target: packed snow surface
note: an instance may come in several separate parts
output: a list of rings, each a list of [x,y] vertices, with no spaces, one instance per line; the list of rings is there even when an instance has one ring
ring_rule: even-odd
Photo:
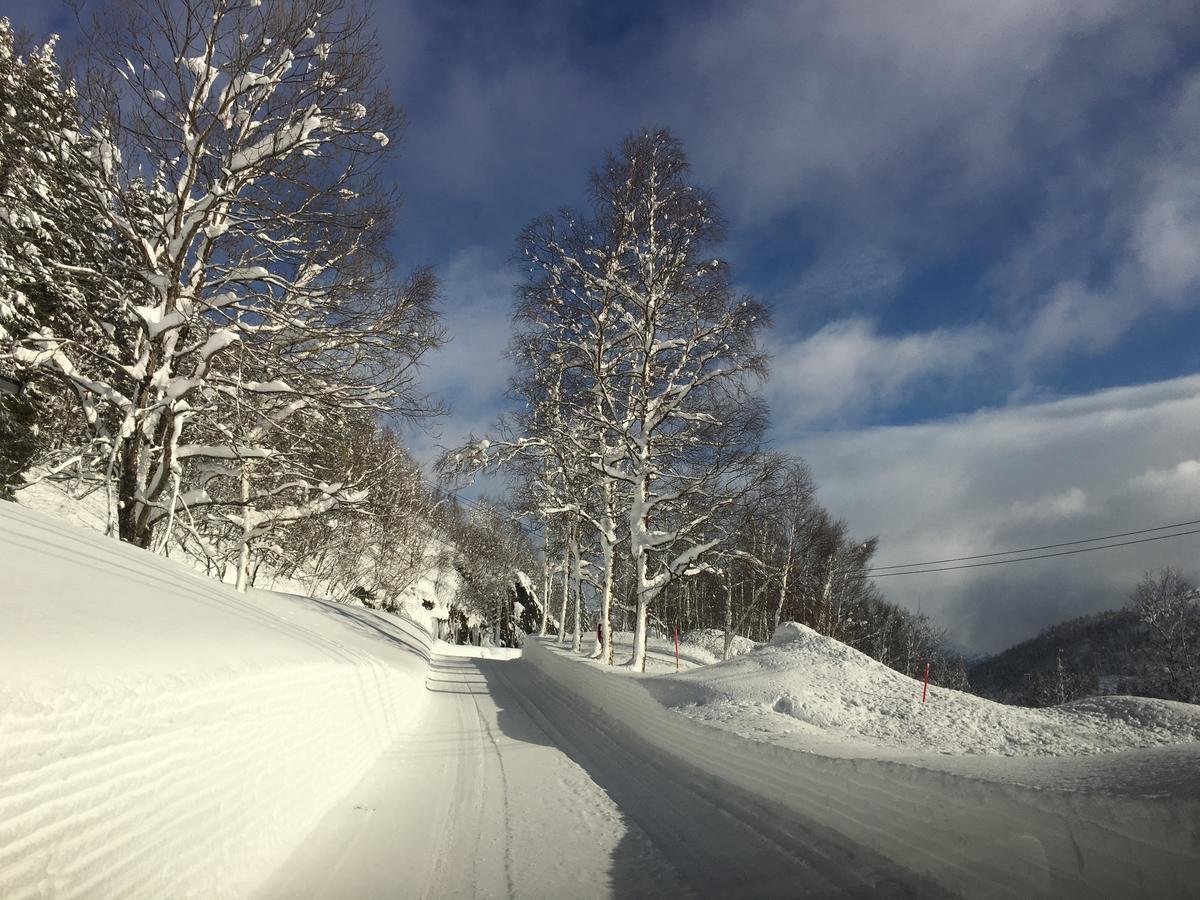
[[[786,735],[801,745],[808,736],[817,742],[846,741],[903,749],[955,754],[1058,756],[1111,752],[1200,740],[1200,706],[1161,700],[1127,697],[1095,697],[1044,710],[1005,705],[955,690],[929,685],[927,701],[922,703],[922,682],[894,670],[848,646],[795,622],[781,624],[770,643],[722,663],[659,679],[655,690],[663,702],[696,719],[745,733]]]
[[[867,875],[868,885],[843,890],[855,896],[987,896],[991,897],[1196,896],[1200,888],[1200,811],[1197,754],[1183,745],[1069,758],[956,755],[903,751],[834,734],[823,741],[780,742],[759,726],[766,715],[793,724],[797,721],[758,706],[735,728],[664,710],[664,699],[692,692],[711,675],[741,673],[752,683],[762,675],[746,663],[756,657],[774,658],[784,643],[683,675],[651,675],[603,665],[544,640],[527,640],[521,664],[531,663],[576,697],[572,705],[591,721],[613,720],[654,759],[655,770],[637,796],[644,808],[653,809],[663,796],[669,829],[683,829],[691,812],[671,805],[670,778],[680,776],[697,791],[710,784],[721,796],[721,812],[705,820],[708,829],[741,816],[772,846],[802,847],[809,835],[835,835],[864,851],[864,860],[899,865],[912,879],[928,878],[938,884],[888,884],[889,873]],[[769,883],[761,881],[776,870],[767,862],[753,865],[741,890],[758,896],[831,895],[808,876]],[[704,874],[700,895],[727,896],[711,869],[713,860],[725,864],[727,835],[703,847],[694,863]],[[833,871],[868,873],[870,862],[835,860]],[[837,859],[824,847],[810,861]],[[783,831],[769,838],[770,828],[785,823]]]

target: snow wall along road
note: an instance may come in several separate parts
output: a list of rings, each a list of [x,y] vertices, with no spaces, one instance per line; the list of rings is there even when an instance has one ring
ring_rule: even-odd
[[[965,896],[1066,896],[1157,897],[1200,896],[1200,804],[1194,802],[1039,790],[973,779],[903,764],[867,759],[840,759],[757,742],[698,723],[663,707],[653,698],[644,679],[611,673],[530,639],[526,642],[524,657],[596,709],[595,713],[618,721],[658,753],[696,771],[696,777],[728,785],[767,802],[780,805]]]
[[[174,562],[0,501],[0,897],[244,897],[279,865],[308,831],[407,727],[424,701],[430,638],[411,622],[320,601],[261,592],[243,596]]]

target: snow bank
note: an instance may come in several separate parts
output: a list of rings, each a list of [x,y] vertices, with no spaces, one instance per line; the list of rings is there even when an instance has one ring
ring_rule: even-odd
[[[665,709],[652,695],[657,686],[683,677],[620,677],[536,638],[527,641],[524,657],[577,696],[593,715],[610,717],[638,736],[664,764],[687,767],[704,779],[753,796],[758,803],[779,804],[814,823],[936,881],[953,892],[969,896],[1195,896],[1200,893],[1200,802],[1167,797],[1153,798],[1033,789],[1003,782],[990,782],[909,764],[866,758],[844,758],[791,749],[712,727]],[[739,664],[743,657],[712,669]]]
[[[497,660],[510,660],[520,658],[522,654],[521,649],[490,646],[464,645],[449,643],[438,639],[433,645],[431,652],[436,655],[443,656]]]
[[[1004,705],[962,692],[930,685],[927,702],[921,703],[922,682],[897,672],[844,644],[795,622],[782,624],[768,645],[732,660],[669,679],[675,690],[661,686],[661,699],[690,716],[743,733],[786,733],[801,741],[806,734],[821,740],[836,738],[895,748],[957,754],[1060,756],[1127,750],[1200,740],[1200,706],[1166,701],[1126,697],[1093,698],[1050,709],[1033,709]]]
[[[454,567],[441,564],[437,557],[450,548],[446,541],[431,531],[420,560],[413,562],[421,573],[395,597],[403,615],[431,634],[437,634],[437,621],[449,619],[451,605],[461,586],[461,579]],[[103,534],[108,526],[108,505],[110,501],[104,490],[93,488],[78,496],[62,482],[43,480],[22,488],[16,495],[20,506],[50,515],[66,523]],[[316,584],[302,571],[289,576],[280,575],[269,564],[257,568],[256,586],[275,592],[302,595],[329,593],[328,585]],[[194,571],[203,572],[206,568],[202,561],[175,549],[174,556]],[[226,575],[230,585],[237,579],[232,566]],[[366,608],[359,600],[351,600],[346,605]],[[32,478],[42,475],[45,471],[36,469],[28,473]],[[366,586],[374,587],[373,579],[366,577]]]
[[[675,671],[675,646],[673,637],[667,638],[648,636],[646,643],[646,671],[650,673],[657,672],[662,673]],[[694,643],[689,644],[681,638],[679,649],[679,658],[681,670],[710,665],[720,660],[720,653],[714,654],[705,647]],[[614,660],[619,664],[627,662],[632,655],[633,641],[633,632],[623,631],[613,631]],[[583,647],[590,653],[595,644],[594,630],[589,634],[586,630],[583,635]]]
[[[409,621],[303,598],[254,591],[246,597],[164,559],[7,503],[0,503],[0,622],[0,897],[139,897],[244,895],[273,870],[327,809],[349,790],[386,746],[402,734],[423,702],[430,637]]]

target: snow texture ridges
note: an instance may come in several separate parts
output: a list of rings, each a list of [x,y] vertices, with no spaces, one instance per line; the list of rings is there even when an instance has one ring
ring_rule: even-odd
[[[430,638],[412,623],[311,600],[257,592],[244,597],[156,556],[6,504],[0,504],[0,566],[6,581],[1,603],[0,657],[6,661],[0,688],[0,895],[7,897],[91,897],[240,896],[249,893],[407,727],[422,704]]]

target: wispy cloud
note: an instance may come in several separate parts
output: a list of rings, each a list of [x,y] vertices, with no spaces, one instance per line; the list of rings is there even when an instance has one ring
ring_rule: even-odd
[[[996,337],[983,328],[947,329],[899,335],[882,335],[870,319],[850,318],[831,323],[809,337],[798,341],[779,341],[775,348],[769,392],[779,432],[867,420],[875,413],[908,399],[914,392],[957,377],[979,365],[996,346]]]

